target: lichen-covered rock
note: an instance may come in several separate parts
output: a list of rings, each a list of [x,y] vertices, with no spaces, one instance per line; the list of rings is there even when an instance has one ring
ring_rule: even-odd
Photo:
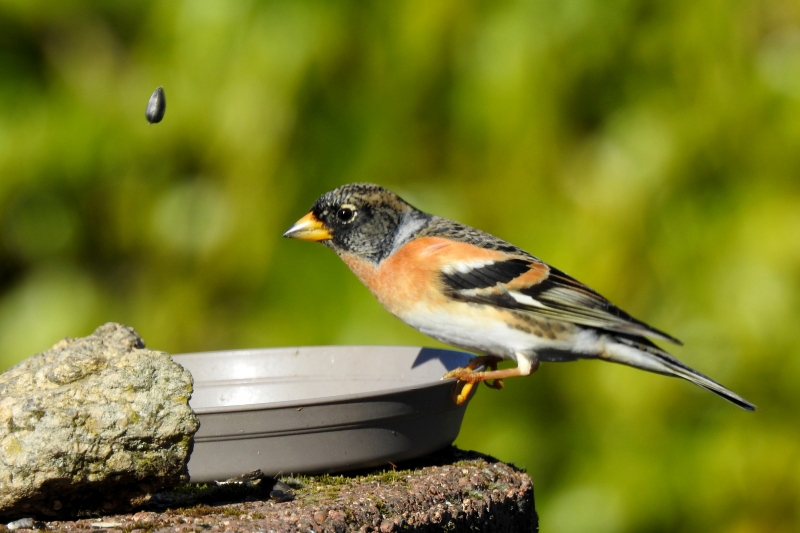
[[[199,424],[188,403],[192,390],[191,374],[173,361],[167,353],[145,349],[143,342],[133,329],[119,324],[107,323],[87,337],[63,340],[48,350],[24,361],[0,375],[0,516],[72,516],[82,512],[124,510],[146,502],[155,491],[189,479],[186,466],[191,452],[192,438]]]

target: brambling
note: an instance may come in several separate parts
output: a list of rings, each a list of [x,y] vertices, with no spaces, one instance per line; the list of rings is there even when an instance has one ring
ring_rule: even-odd
[[[480,354],[467,367],[455,369],[444,376],[465,383],[455,401],[460,404],[466,400],[474,383],[483,382],[500,389],[505,378],[531,375],[542,361],[569,361],[595,358],[687,380],[717,394],[744,409],[755,410],[755,405],[679,361],[647,338],[682,344],[677,339],[630,316],[586,285],[511,244],[482,231],[418,210],[390,191],[369,183],[346,184],[320,197],[309,212],[285,233],[285,237],[320,242],[334,250],[388,311],[412,327],[444,343]],[[497,363],[503,360],[513,360],[517,367],[497,370]]]

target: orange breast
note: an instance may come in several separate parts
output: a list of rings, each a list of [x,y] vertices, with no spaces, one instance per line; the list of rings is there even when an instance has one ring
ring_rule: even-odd
[[[454,261],[472,261],[501,260],[504,256],[502,252],[487,250],[469,244],[452,241],[438,237],[423,237],[409,242],[377,266],[350,254],[341,254],[341,258],[356,275],[370,290],[384,307],[394,315],[402,317],[404,313],[420,303],[427,305],[441,305],[451,302],[441,291],[440,273],[445,265]]]

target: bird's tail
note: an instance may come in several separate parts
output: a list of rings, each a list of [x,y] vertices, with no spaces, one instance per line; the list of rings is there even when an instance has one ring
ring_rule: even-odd
[[[661,349],[646,338],[614,334],[613,341],[608,343],[602,358],[607,360],[674,377],[680,377],[712,392],[746,410],[754,411],[756,406],[710,378],[696,371]]]

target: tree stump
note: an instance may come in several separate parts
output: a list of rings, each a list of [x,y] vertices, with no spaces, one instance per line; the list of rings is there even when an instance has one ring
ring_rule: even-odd
[[[427,457],[378,470],[341,475],[285,476],[278,480],[251,476],[249,481],[213,485],[187,485],[159,494],[139,512],[70,521],[9,524],[13,527],[40,527],[61,531],[124,531],[128,532],[191,531],[293,532],[298,531],[328,532],[369,531],[385,533],[400,531],[475,531],[534,532],[539,530],[531,479],[523,471],[488,456],[451,447]]]

